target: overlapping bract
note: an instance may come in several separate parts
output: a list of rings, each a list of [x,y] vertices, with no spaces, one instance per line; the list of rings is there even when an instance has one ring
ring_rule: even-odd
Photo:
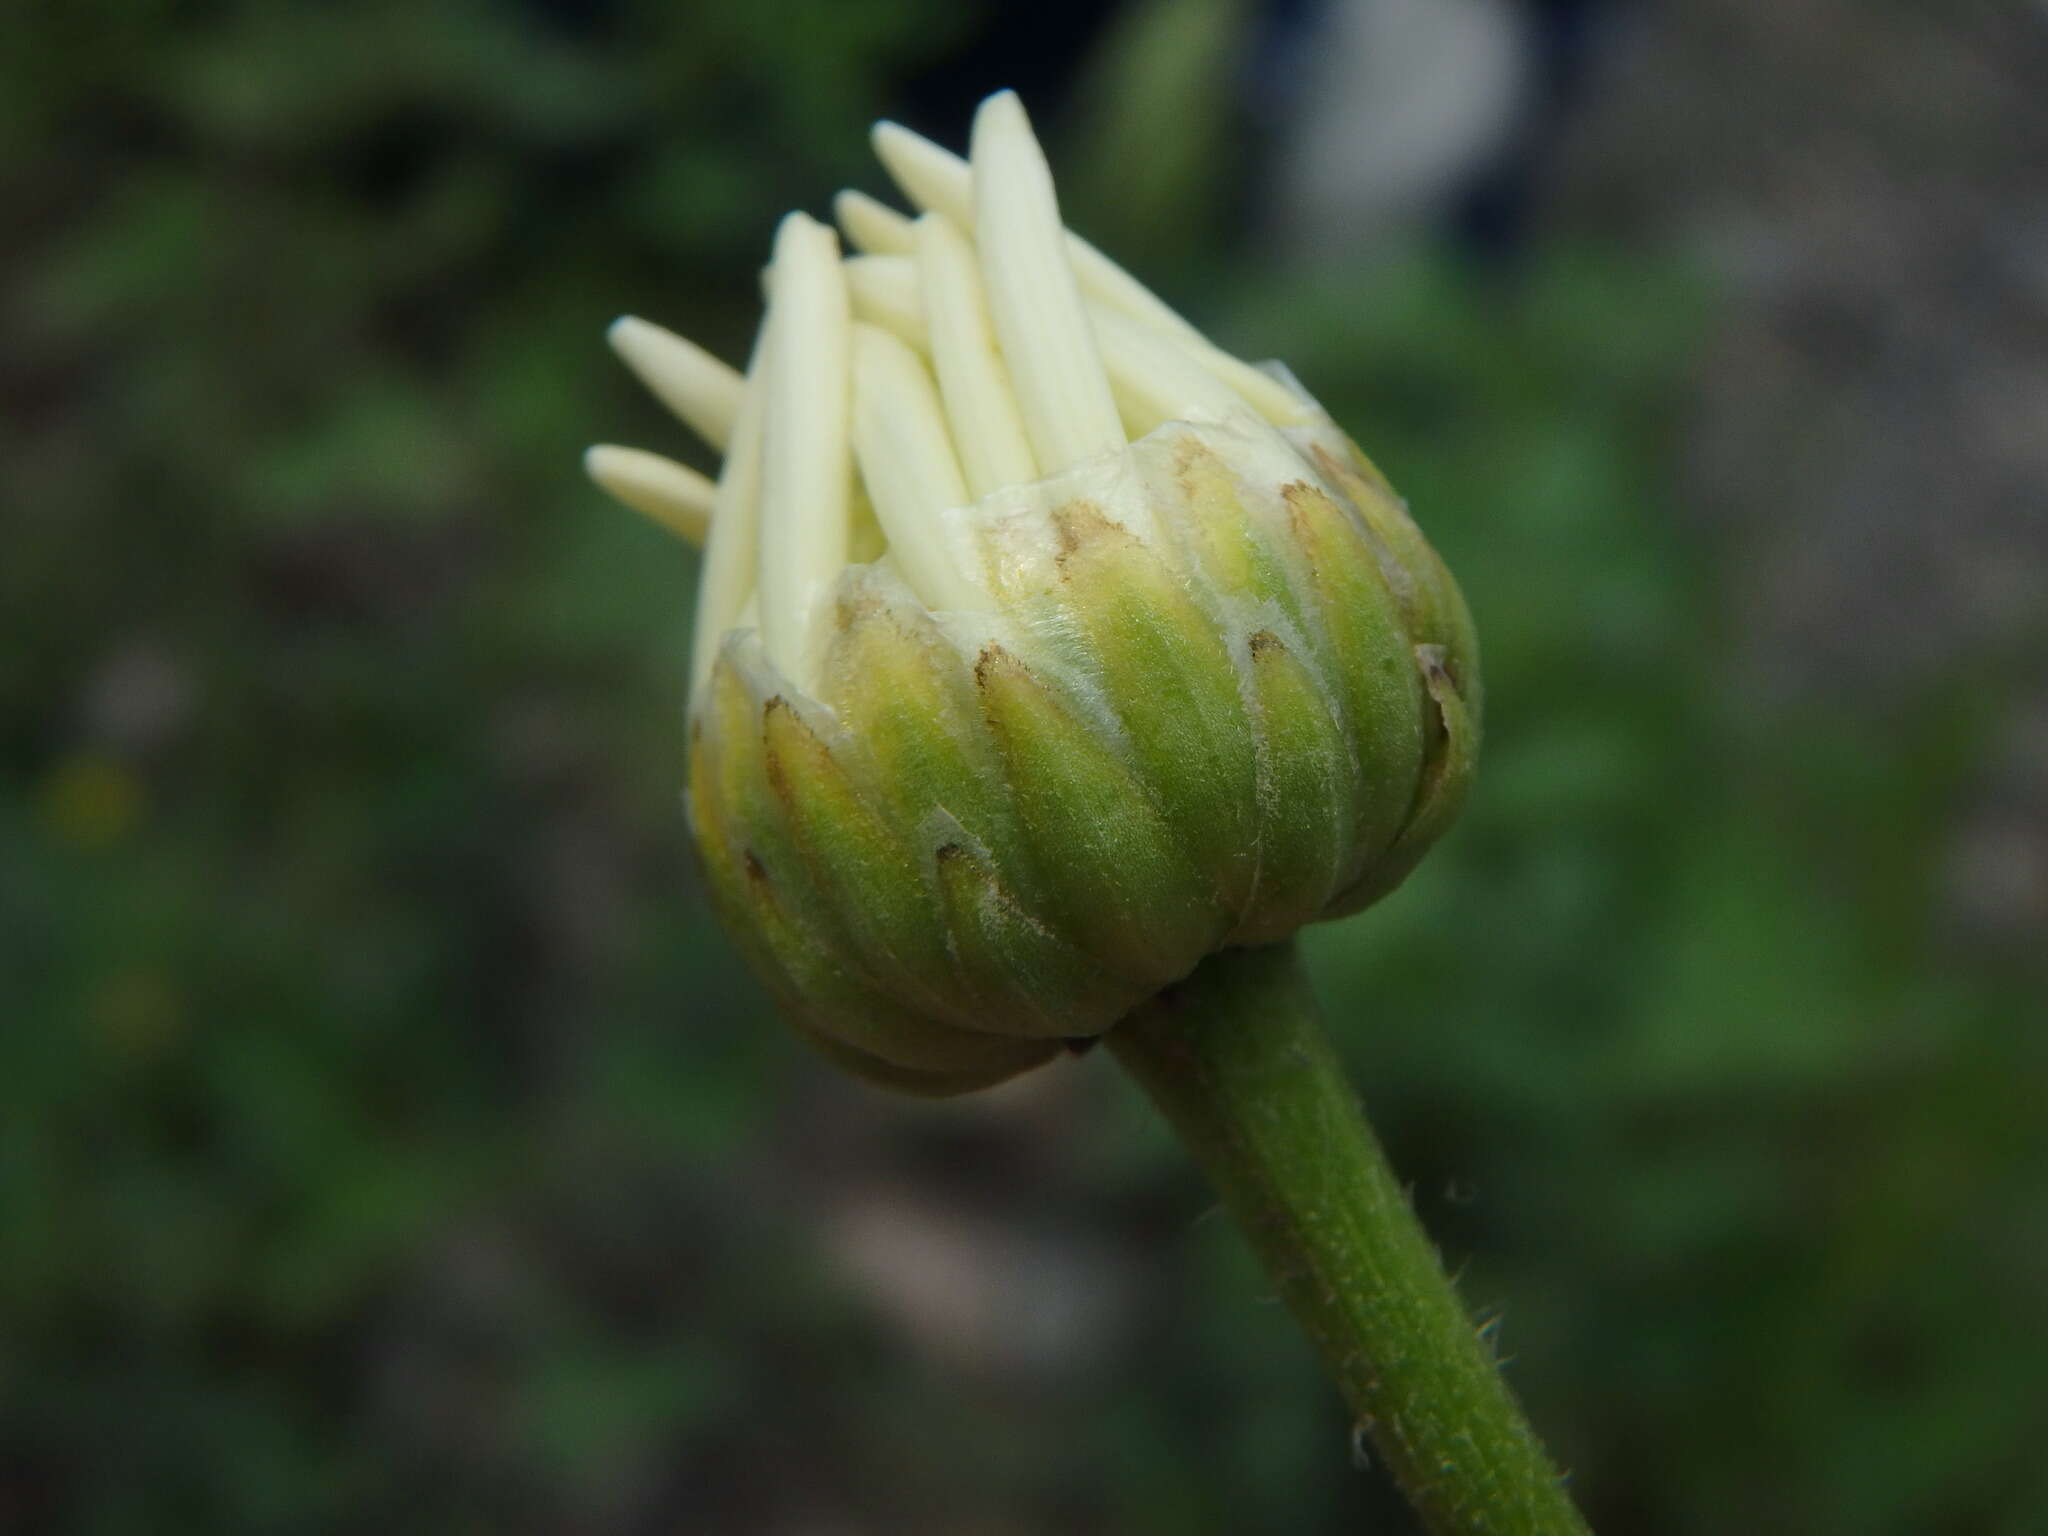
[[[1104,1030],[1219,946],[1277,941],[1307,922],[1357,909],[1396,885],[1455,812],[1477,747],[1479,693],[1473,631],[1455,584],[1397,500],[1359,453],[1327,425],[1279,431],[1252,419],[1158,427],[1119,457],[964,509],[953,525],[1001,602],[995,616],[933,615],[882,565],[851,566],[840,582],[826,665],[808,694],[769,666],[750,630],[727,637],[691,729],[689,813],[720,910],[800,1028],[841,1062],[894,1087],[941,1095],[996,1083]]]

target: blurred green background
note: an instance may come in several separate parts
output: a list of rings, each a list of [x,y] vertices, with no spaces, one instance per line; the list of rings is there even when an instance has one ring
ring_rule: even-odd
[[[1309,240],[1288,203],[1311,7],[1182,0],[1021,12],[935,0],[290,4],[104,0],[10,11],[0,64],[0,1531],[1229,1533],[1407,1529],[1299,1339],[1174,1145],[1100,1054],[951,1106],[905,1104],[828,1073],[779,1028],[707,917],[678,809],[693,557],[583,484],[576,456],[593,439],[697,452],[605,355],[604,324],[633,310],[742,357],[772,221],[849,183],[883,191],[862,134],[887,113],[958,144],[982,90],[1023,85],[1062,169],[1069,216],[1241,352],[1284,357],[1386,467],[1465,583],[1486,640],[1491,728],[1481,786],[1458,832],[1383,908],[1312,935],[1312,960],[1370,1111],[1602,1532],[2048,1532],[2048,1039],[2048,622],[2047,25],[2022,6],[1908,4],[1521,6],[1525,90],[1500,133],[1418,203]]]

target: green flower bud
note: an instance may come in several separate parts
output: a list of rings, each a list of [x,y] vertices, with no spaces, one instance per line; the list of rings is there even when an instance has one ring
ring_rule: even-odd
[[[861,254],[842,260],[834,234],[797,213],[783,222],[767,277],[768,312],[745,378],[655,326],[621,320],[613,344],[657,393],[726,455],[717,485],[637,449],[592,449],[590,473],[622,500],[686,532],[709,526],[689,721],[688,813],[718,910],[799,1029],[836,1060],[886,1085],[941,1095],[998,1082],[1104,1030],[1220,947],[1279,942],[1307,922],[1356,910],[1395,887],[1455,815],[1479,745],[1480,687],[1473,627],[1456,585],[1381,474],[1288,374],[1232,359],[1059,223],[1049,173],[1015,96],[984,103],[967,163],[890,124],[877,128],[877,150],[923,215],[914,221],[848,193],[838,213]]]

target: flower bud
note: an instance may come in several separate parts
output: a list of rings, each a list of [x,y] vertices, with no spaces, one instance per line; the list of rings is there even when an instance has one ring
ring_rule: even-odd
[[[886,123],[876,146],[922,218],[847,193],[839,216],[864,253],[842,259],[832,232],[795,213],[778,233],[763,327],[744,379],[657,327],[623,320],[613,343],[657,393],[726,454],[716,487],[650,454],[593,449],[591,473],[623,500],[678,527],[709,526],[688,731],[688,812],[717,909],[800,1031],[831,1056],[877,1082],[939,1095],[998,1082],[1104,1030],[1220,947],[1278,942],[1308,922],[1357,910],[1395,887],[1456,813],[1479,743],[1480,682],[1472,623],[1453,579],[1378,471],[1287,373],[1230,358],[1059,222],[1049,174],[1015,96],[983,103],[968,163]]]

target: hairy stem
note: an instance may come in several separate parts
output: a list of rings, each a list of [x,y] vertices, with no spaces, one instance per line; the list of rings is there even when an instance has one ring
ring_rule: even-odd
[[[1386,1464],[1433,1536],[1585,1536],[1587,1528],[1476,1332],[1367,1123],[1321,1026],[1318,1010],[1292,945],[1221,952],[1125,1020],[1107,1036],[1113,1052],[1155,1100],[1205,1168]]]

